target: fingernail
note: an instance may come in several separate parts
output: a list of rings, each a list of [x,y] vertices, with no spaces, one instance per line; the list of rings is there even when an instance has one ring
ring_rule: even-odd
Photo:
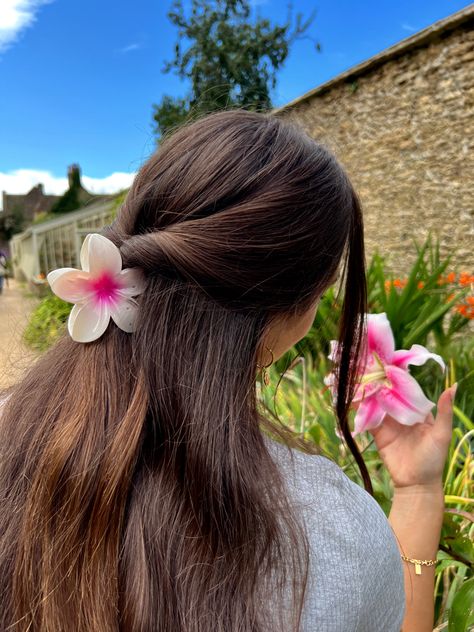
[[[452,401],[454,401],[457,388],[457,381],[451,388],[451,397]]]

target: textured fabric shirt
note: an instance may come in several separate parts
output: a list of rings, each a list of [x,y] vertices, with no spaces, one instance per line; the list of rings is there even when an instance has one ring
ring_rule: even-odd
[[[306,454],[278,443],[265,436],[271,455],[283,474],[290,500],[303,520],[310,546],[310,566],[301,632],[400,632],[405,610],[403,567],[394,533],[383,511],[374,498],[361,487],[352,481],[336,463],[323,456]],[[295,455],[292,463],[289,450]]]

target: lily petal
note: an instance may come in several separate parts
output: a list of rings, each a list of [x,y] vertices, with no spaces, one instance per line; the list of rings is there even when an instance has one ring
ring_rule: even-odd
[[[71,311],[68,321],[68,330],[74,341],[81,342],[90,342],[99,338],[106,331],[110,318],[110,314],[109,309],[106,303],[102,302],[96,305],[96,306],[90,301],[88,302],[75,304]]]
[[[117,246],[110,240],[104,236],[98,233],[90,233],[85,238],[81,248],[80,256],[81,266],[85,271],[89,272],[93,277],[106,271],[113,275],[119,274],[122,268],[122,260],[120,252]]]
[[[385,416],[386,412],[377,400],[375,396],[366,397],[361,403],[357,410],[354,422],[354,430],[353,435],[379,426],[382,422]]]
[[[384,364],[390,364],[395,348],[395,343],[393,334],[389,320],[385,312],[377,314],[367,314],[367,331],[368,353],[376,352]]]
[[[398,350],[394,352],[392,359],[391,364],[397,366],[402,369],[406,369],[409,364],[419,366],[424,364],[430,358],[436,361],[445,372],[446,367],[443,358],[439,355],[428,351],[428,349],[421,345],[417,344],[413,344],[409,350]]]
[[[118,282],[123,286],[118,292],[125,297],[132,297],[143,293],[146,287],[146,278],[142,269],[138,268],[128,268],[121,270],[117,278]]]
[[[136,324],[138,316],[138,303],[132,299],[124,300],[117,304],[111,305],[110,310],[112,319],[119,328],[128,333],[134,332],[136,328]]]
[[[379,390],[375,396],[377,400],[387,413],[400,423],[407,425],[411,425],[423,422],[435,404],[426,397],[418,383],[408,372],[395,366],[386,366],[385,369],[387,377],[391,383],[391,387],[384,386]]]
[[[335,384],[335,376],[333,372],[332,372],[328,374],[323,378],[323,381],[326,386],[331,386]]]
[[[327,386],[332,398],[332,403],[334,407],[337,405],[337,386],[335,376],[333,372],[328,373],[323,379],[324,384]]]
[[[333,362],[337,362],[338,361],[338,357],[337,356],[338,352],[339,344],[337,340],[330,340],[330,351],[327,357]]]
[[[365,398],[373,396],[377,391],[379,391],[382,386],[382,382],[378,380],[377,381],[366,383],[368,384],[359,384],[356,389],[354,397],[352,401],[355,403]]]
[[[72,303],[83,302],[88,300],[94,294],[89,284],[90,273],[72,268],[61,268],[49,272],[47,276],[47,280],[54,294],[63,300]]]

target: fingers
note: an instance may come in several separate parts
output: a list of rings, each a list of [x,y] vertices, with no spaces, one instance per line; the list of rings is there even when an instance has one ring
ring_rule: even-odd
[[[438,401],[437,412],[434,428],[437,436],[446,442],[450,441],[452,433],[453,411],[453,403],[457,385],[457,383],[450,388],[445,390],[440,396]]]
[[[434,425],[435,421],[433,414],[430,412],[425,419],[424,423],[428,425]]]

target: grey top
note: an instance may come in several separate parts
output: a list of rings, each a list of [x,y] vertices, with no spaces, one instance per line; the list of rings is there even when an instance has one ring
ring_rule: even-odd
[[[324,456],[304,454],[298,450],[283,446],[265,436],[272,456],[282,471],[292,505],[298,508],[310,543],[310,564],[305,607],[300,632],[400,632],[405,610],[403,567],[394,533],[382,509],[371,495],[351,480],[337,464]],[[289,454],[289,449],[294,455],[294,465]]]

